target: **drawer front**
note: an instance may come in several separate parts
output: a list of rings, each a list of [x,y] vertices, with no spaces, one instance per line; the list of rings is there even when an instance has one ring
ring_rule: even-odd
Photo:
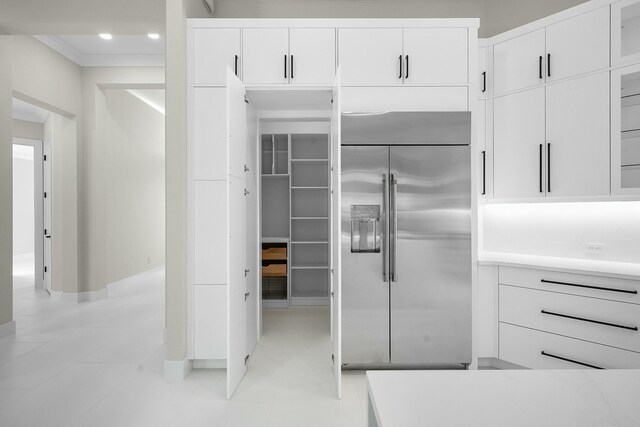
[[[597,367],[609,369],[635,369],[640,368],[640,353],[633,352],[543,332],[502,323],[499,330],[500,343],[499,352],[499,359],[532,369],[588,369],[592,367]]]
[[[499,290],[499,321],[508,323],[616,347],[633,351],[640,351],[640,332],[636,329],[640,323],[640,306],[638,305],[544,291],[500,285]]]
[[[572,294],[625,302],[640,304],[640,281],[607,277],[558,272],[523,268],[499,267],[499,283],[503,284]]]

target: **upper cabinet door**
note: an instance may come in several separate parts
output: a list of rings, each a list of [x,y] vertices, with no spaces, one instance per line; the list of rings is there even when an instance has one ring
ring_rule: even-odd
[[[290,83],[296,85],[332,85],[335,78],[336,55],[335,48],[335,28],[290,28],[290,34],[289,51]]]
[[[547,81],[552,81],[589,72],[609,68],[609,5],[552,25],[546,28],[546,48],[547,52],[545,73]]]
[[[494,96],[517,90],[538,85],[544,83],[545,29],[540,29],[495,45],[493,53],[494,64],[493,71]]]
[[[546,87],[546,117],[547,167],[549,168],[547,188],[547,196],[563,197],[576,196],[598,196],[609,195],[610,182],[609,175],[609,72],[603,72],[596,74],[552,84]]]
[[[242,83],[233,73],[229,72],[227,76],[226,102],[227,118],[227,135],[228,175],[234,176],[244,180],[246,176],[245,167],[247,163],[246,156],[247,122],[246,116],[245,87]]]
[[[477,77],[478,79],[477,94],[479,98],[486,98],[488,94],[487,69],[487,57],[489,48],[485,47],[479,47],[478,50],[477,62],[478,64]]]
[[[545,197],[544,166],[545,128],[545,87],[540,87],[494,99],[494,161],[493,165],[494,177],[493,186],[494,198],[501,199]]]
[[[402,28],[378,28],[376,29],[338,29],[338,40],[339,64],[341,71],[341,81],[343,86],[394,86],[403,84],[403,63]]]
[[[640,0],[623,0],[611,4],[611,60],[613,66],[627,65],[640,62]]]
[[[403,76],[405,84],[419,86],[432,86],[463,85],[468,83],[468,40],[466,28],[405,28],[404,33]]]
[[[196,28],[193,32],[193,68],[192,80],[194,85],[207,85],[224,86],[226,83],[226,71],[227,67],[231,68],[238,77],[240,73],[241,61],[240,55],[241,47],[240,28],[222,29]]]
[[[247,28],[243,30],[243,82],[246,84],[287,84],[289,80],[289,54],[288,50],[289,38],[289,32],[288,28]]]

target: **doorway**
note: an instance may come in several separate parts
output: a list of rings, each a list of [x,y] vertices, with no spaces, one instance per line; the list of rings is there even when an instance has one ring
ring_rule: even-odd
[[[13,272],[15,289],[29,288],[44,289],[45,263],[45,242],[46,234],[45,227],[44,208],[46,194],[44,190],[43,145],[41,140],[21,138],[13,138]]]

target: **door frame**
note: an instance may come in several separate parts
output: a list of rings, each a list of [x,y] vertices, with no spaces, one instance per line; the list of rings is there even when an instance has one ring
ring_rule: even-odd
[[[48,260],[45,260],[45,224],[44,213],[45,199],[44,194],[45,180],[50,183],[50,176],[44,173],[43,148],[43,140],[14,137],[12,143],[14,145],[33,147],[34,189],[34,289],[44,289],[44,267],[50,265],[50,250]],[[50,203],[50,191],[47,195],[48,202]]]

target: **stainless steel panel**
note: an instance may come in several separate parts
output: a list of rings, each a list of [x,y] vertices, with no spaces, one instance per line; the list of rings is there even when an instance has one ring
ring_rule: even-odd
[[[342,209],[341,216],[342,238],[341,246],[342,256],[341,272],[342,276],[342,364],[380,364],[389,362],[389,285],[383,277],[387,251],[385,238],[380,243],[384,246],[380,252],[362,253],[353,253],[351,249],[351,207],[355,205],[375,205],[380,207],[380,226],[382,235],[387,233],[388,226],[386,209],[387,205],[383,200],[384,186],[384,175],[389,171],[388,147],[342,147],[341,183],[342,197]]]
[[[344,113],[341,117],[341,144],[346,145],[469,145],[471,140],[471,112],[385,112],[383,113]]]
[[[390,171],[397,183],[397,263],[398,281],[391,284],[391,362],[400,364],[441,363],[469,363],[471,359],[471,206],[470,183],[470,147],[390,147]]]

